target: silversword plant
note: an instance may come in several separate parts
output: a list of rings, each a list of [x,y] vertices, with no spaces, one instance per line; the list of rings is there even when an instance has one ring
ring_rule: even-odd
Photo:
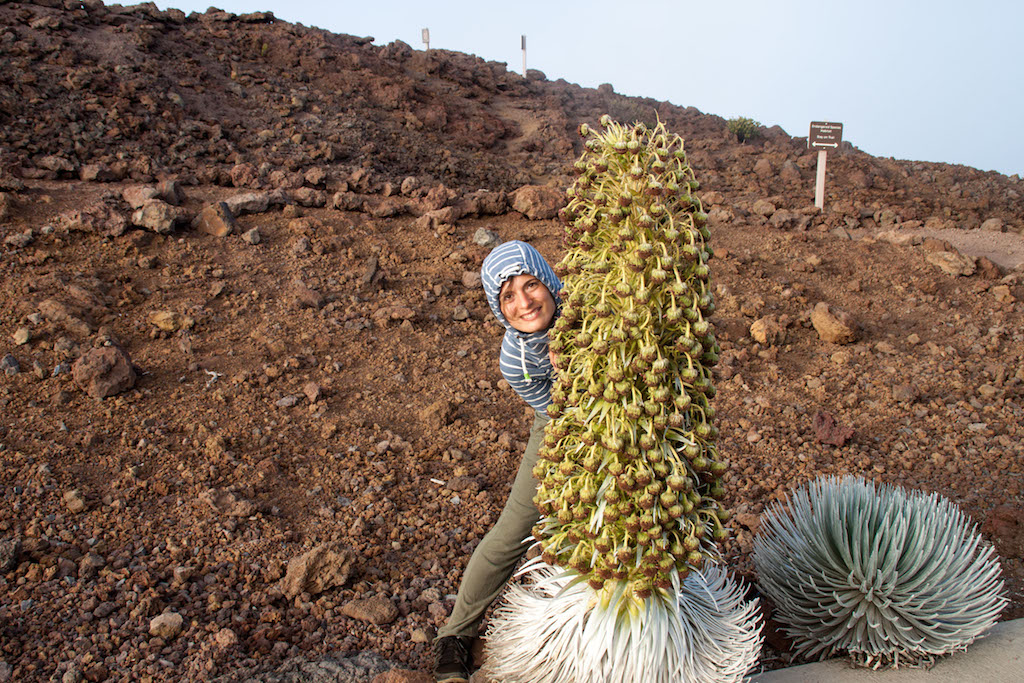
[[[762,593],[776,605],[775,618],[784,625],[799,654],[823,658],[846,652],[864,663],[879,665],[909,663],[963,649],[993,625],[1005,603],[999,561],[958,507],[943,497],[850,477],[824,477],[794,491],[786,506],[776,503],[764,515],[760,534],[755,538],[753,556]]]

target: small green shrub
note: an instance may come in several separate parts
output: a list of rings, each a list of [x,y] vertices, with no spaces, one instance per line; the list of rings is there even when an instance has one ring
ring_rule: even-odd
[[[736,117],[728,120],[727,124],[728,130],[736,136],[737,141],[741,143],[760,136],[761,132],[761,124],[753,119],[746,117]]]

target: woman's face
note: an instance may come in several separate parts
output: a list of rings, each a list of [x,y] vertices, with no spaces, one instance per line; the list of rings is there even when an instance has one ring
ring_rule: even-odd
[[[552,294],[538,278],[529,274],[521,274],[508,279],[503,283],[499,292],[500,310],[511,326],[521,332],[530,333],[546,330],[551,324],[556,308]]]

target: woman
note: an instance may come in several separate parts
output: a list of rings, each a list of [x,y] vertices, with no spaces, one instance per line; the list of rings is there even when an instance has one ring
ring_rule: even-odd
[[[435,680],[447,683],[468,682],[472,667],[471,648],[486,609],[500,594],[519,560],[528,548],[532,528],[540,518],[533,501],[537,483],[532,474],[548,419],[547,412],[554,373],[548,346],[548,332],[559,310],[561,284],[551,267],[534,247],[521,241],[510,241],[497,246],[486,258],[481,269],[482,282],[491,311],[506,329],[499,357],[499,367],[505,379],[536,413],[529,440],[509,497],[498,520],[474,551],[463,577],[452,614],[435,641]]]

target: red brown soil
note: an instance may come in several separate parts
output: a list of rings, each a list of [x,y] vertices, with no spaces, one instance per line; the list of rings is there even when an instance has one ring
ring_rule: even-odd
[[[201,680],[238,671],[269,671],[289,657],[372,651],[412,669],[426,668],[429,645],[420,641],[443,623],[469,554],[500,511],[527,436],[530,412],[502,381],[495,362],[501,331],[471,280],[487,251],[472,240],[479,227],[532,243],[554,262],[561,253],[561,228],[555,220],[530,220],[513,210],[430,225],[416,216],[416,191],[398,192],[408,175],[452,205],[480,187],[503,193],[531,183],[562,187],[579,146],[573,129],[607,111],[620,119],[658,116],[684,137],[713,219],[716,326],[724,351],[717,382],[722,450],[733,462],[728,503],[737,514],[727,560],[746,577],[756,516],[793,486],[820,475],[849,473],[943,494],[981,523],[996,507],[1023,508],[1024,292],[1019,273],[994,264],[968,277],[949,276],[926,259],[950,245],[897,246],[874,238],[881,230],[953,229],[970,236],[988,218],[1002,219],[1011,248],[1021,247],[1021,181],[957,166],[878,159],[848,147],[830,158],[827,210],[810,209],[815,156],[778,128],[740,146],[719,118],[695,110],[511,73],[502,65],[443,51],[421,52],[256,17],[160,13],[154,7],[63,9],[60,2],[0,4],[0,190],[8,198],[0,206],[0,355],[11,353],[21,372],[0,377],[0,540],[21,543],[15,561],[0,577],[0,660],[14,680],[46,680],[74,670],[89,680]],[[187,213],[250,189],[347,193],[365,202],[362,212],[294,204],[240,217],[238,234],[257,227],[260,244],[179,228],[170,235],[81,229],[68,213],[103,201],[127,218],[123,189],[173,178],[181,184]],[[328,540],[342,542],[359,556],[355,579],[342,588],[286,600],[276,586],[289,559]],[[110,338],[122,344],[142,373],[134,389],[104,400],[91,399],[55,368]],[[860,341],[841,347],[819,340],[808,314],[820,300],[850,313],[860,325]],[[396,621],[379,627],[342,614],[349,600],[384,597],[400,609]],[[1024,616],[1024,558],[1005,556],[1010,618]],[[855,432],[842,447],[818,442],[812,422],[820,410]],[[171,640],[149,635],[150,619],[167,609],[184,616],[183,632]],[[211,488],[256,505],[253,514],[238,518],[204,501]],[[775,344],[755,343],[750,323],[770,314],[785,332]],[[161,332],[150,320],[160,310],[190,317],[192,325]],[[371,207],[388,195],[408,202],[408,213],[378,218]],[[76,312],[76,321],[39,313],[48,298]],[[754,205],[765,198],[791,218],[773,222]],[[107,169],[111,182],[81,181],[89,164]],[[64,494],[78,489],[87,507],[75,514]],[[228,627],[239,641],[223,648],[213,636]],[[768,667],[788,660],[771,653]]]

